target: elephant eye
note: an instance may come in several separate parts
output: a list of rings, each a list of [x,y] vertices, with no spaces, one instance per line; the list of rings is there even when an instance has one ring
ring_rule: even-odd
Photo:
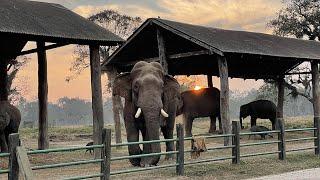
[[[138,83],[135,83],[133,89],[134,92],[137,93],[139,88],[139,87]]]

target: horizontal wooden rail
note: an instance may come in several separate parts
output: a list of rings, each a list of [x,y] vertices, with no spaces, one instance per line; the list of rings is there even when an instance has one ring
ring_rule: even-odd
[[[317,146],[313,146],[311,147],[299,148],[286,150],[286,152],[292,152],[301,151],[315,149],[316,147]]]
[[[302,141],[313,140],[317,138],[315,137],[308,137],[306,138],[302,138],[290,139],[284,140],[287,142],[291,142]]]
[[[87,146],[79,147],[63,148],[46,149],[44,150],[36,150],[28,151],[27,153],[28,155],[35,154],[42,154],[54,152],[61,152],[74,151],[81,150],[92,149],[101,148],[105,147],[101,144],[102,145],[97,145]]]
[[[176,154],[179,152],[177,151],[169,151],[169,152],[153,153],[147,154],[131,155],[127,156],[123,156],[111,158],[111,161],[115,161],[127,159],[138,158],[143,157],[147,157],[161,155]]]
[[[79,165],[95,163],[98,163],[103,161],[103,159],[94,159],[92,160],[87,160],[71,162],[62,163],[52,164],[37,166],[32,167],[32,170],[49,169],[50,168],[57,168],[69,166]]]
[[[255,156],[268,155],[273,154],[277,154],[281,151],[272,151],[270,152],[255,153],[249,154],[240,155],[240,157],[251,157]]]
[[[267,141],[254,143],[250,143],[240,144],[240,147],[252,146],[261,145],[273,144],[281,142],[277,140],[278,141]]]
[[[295,129],[286,129],[285,132],[291,132],[304,131],[313,131],[317,129],[315,128],[299,128]]]
[[[94,174],[92,175],[77,176],[63,179],[64,180],[76,180],[87,179],[92,178],[101,177],[104,175],[102,174]]]
[[[175,167],[179,164],[171,164],[167,165],[154,166],[142,168],[131,169],[116,171],[110,173],[110,175],[113,175],[122,174],[136,172],[150,170],[159,169],[164,168]]]
[[[189,161],[184,163],[184,165],[189,165],[201,163],[212,162],[216,161],[220,161],[232,159],[235,157],[233,156],[229,156],[231,157],[224,157],[218,158],[206,159],[195,161]]]

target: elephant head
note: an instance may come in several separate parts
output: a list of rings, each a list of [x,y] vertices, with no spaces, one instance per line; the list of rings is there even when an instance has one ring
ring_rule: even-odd
[[[247,117],[248,115],[249,117],[250,111],[249,113],[250,109],[250,106],[249,108],[248,104],[244,104],[246,105],[242,105],[240,108],[240,117],[239,115],[240,120],[240,124],[242,129],[244,128],[242,124],[243,119]]]
[[[113,95],[119,95],[125,98],[126,103],[131,104],[132,112],[131,118],[134,118],[134,122],[140,126],[144,127],[142,131],[145,140],[158,140],[160,135],[159,131],[160,127],[166,127],[168,116],[175,116],[176,112],[172,112],[171,107],[173,103],[177,107],[177,100],[180,94],[179,91],[180,87],[177,81],[171,76],[164,74],[164,71],[160,63],[154,62],[149,63],[141,61],[136,63],[130,73],[126,73],[119,76],[115,79],[113,89]],[[152,144],[145,144],[143,147],[145,153],[152,153],[161,152],[160,143],[154,143]],[[146,165],[154,165],[158,163],[160,156],[145,158],[142,163]]]

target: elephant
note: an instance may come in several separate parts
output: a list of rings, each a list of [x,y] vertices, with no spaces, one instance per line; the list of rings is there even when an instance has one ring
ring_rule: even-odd
[[[273,130],[275,129],[276,121],[276,113],[277,109],[276,105],[272,102],[268,100],[257,100],[241,106],[240,109],[240,121],[241,127],[243,130],[242,120],[248,116],[251,116],[251,127],[256,126],[256,122],[257,118],[265,119],[269,119],[271,121]]]
[[[1,152],[6,152],[8,151],[9,135],[12,133],[17,133],[18,131],[21,120],[21,115],[19,109],[12,105],[7,101],[0,101],[0,130]]]
[[[164,73],[164,70],[160,63],[156,62],[149,62],[139,61],[134,66],[130,72],[121,74],[115,78],[113,86],[113,95],[119,95],[125,99],[125,103],[123,113],[128,142],[135,142],[139,141],[139,132],[141,133],[144,141],[155,140],[159,140],[160,132],[160,128],[165,139],[169,139],[173,138],[173,133],[176,114],[176,110],[181,102],[180,93],[180,86],[176,79],[171,76]],[[133,155],[153,153],[157,153],[161,152],[161,148],[160,143],[154,143],[150,144],[143,144],[143,152],[138,144],[130,145],[128,147],[129,155]],[[159,162],[160,156],[150,156],[152,157],[136,158],[131,158],[130,161],[133,166],[151,166],[155,165]],[[174,142],[166,142],[166,151],[174,151]],[[166,156],[166,158],[171,158],[172,156]]]
[[[181,97],[183,104],[181,108],[177,113],[177,115],[183,114],[184,117],[185,133],[187,137],[192,136],[192,127],[193,121],[195,118],[204,117],[210,117],[211,122],[210,124],[209,133],[212,133],[216,131],[216,118],[218,118],[219,122],[219,132],[221,133],[222,128],[220,114],[220,93],[219,89],[212,87],[210,88],[203,88],[199,90],[191,90],[185,91],[181,93]]]

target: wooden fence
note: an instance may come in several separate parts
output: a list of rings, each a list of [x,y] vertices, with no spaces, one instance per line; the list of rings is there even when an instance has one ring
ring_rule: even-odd
[[[177,137],[173,139],[154,140],[150,141],[133,142],[129,142],[118,144],[111,144],[111,129],[103,129],[103,144],[83,147],[61,148],[42,150],[25,151],[25,149],[19,145],[19,134],[11,134],[9,138],[9,153],[4,153],[0,154],[0,157],[9,157],[9,169],[0,170],[0,174],[8,173],[8,180],[14,180],[18,179],[19,172],[26,179],[33,179],[33,172],[42,169],[57,168],[62,167],[96,163],[101,163],[100,173],[89,175],[66,178],[70,180],[94,178],[99,177],[104,180],[109,179],[113,176],[121,174],[150,170],[176,167],[176,175],[184,175],[184,168],[186,165],[227,160],[231,160],[232,164],[239,164],[241,159],[242,158],[273,154],[278,154],[278,158],[282,160],[286,159],[286,152],[293,152],[314,149],[316,155],[320,155],[320,150],[319,146],[320,142],[320,123],[319,119],[315,118],[314,123],[314,127],[307,128],[291,129],[285,130],[282,118],[277,120],[277,129],[272,131],[240,133],[240,124],[237,120],[232,122],[232,134],[200,136],[207,139],[230,137],[232,138],[232,144],[227,146],[219,146],[206,148],[210,151],[232,148],[230,156],[224,157],[218,157],[214,158],[189,161],[185,162],[185,153],[193,151],[184,149],[184,142],[192,139],[192,137],[184,137],[184,130],[182,124],[177,124],[176,129],[177,133]],[[86,150],[89,148],[95,149],[97,148],[101,149],[101,157],[98,159],[94,159],[72,162],[35,166],[31,167],[27,155],[34,154],[39,154],[71,151]],[[163,165],[148,167],[111,171],[110,169],[112,162],[126,159],[165,155],[169,154],[176,154],[176,159],[175,163]],[[137,144],[164,143],[167,142],[176,142],[176,150],[174,151],[126,156],[112,157],[111,149],[114,147],[127,146]],[[277,134],[278,140],[249,143],[240,143],[240,137],[243,136],[264,134],[269,133]],[[241,154],[241,147],[264,145],[268,144],[277,144],[278,148],[277,151],[271,151],[248,154]],[[292,149],[286,149],[286,142],[291,142],[304,141],[307,140],[314,140],[314,146]],[[313,131],[314,135],[311,137],[306,137],[294,139],[285,139],[285,133],[296,132],[299,131]]]

